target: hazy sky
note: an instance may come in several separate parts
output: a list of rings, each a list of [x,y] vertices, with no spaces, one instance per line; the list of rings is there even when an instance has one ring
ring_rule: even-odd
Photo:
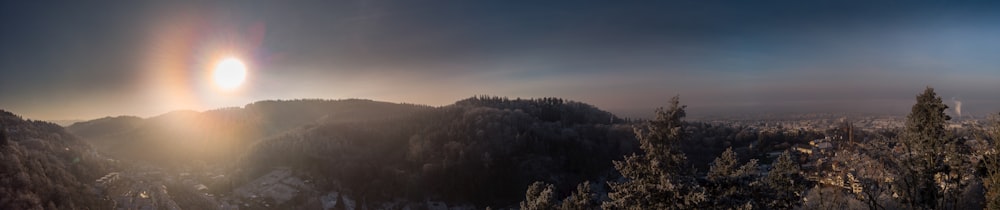
[[[186,3],[141,1],[75,1],[61,2],[29,1],[0,3],[0,108],[36,119],[86,119],[114,115],[151,116],[178,109],[202,110],[241,105],[257,100],[307,98],[361,98],[442,106],[478,94],[521,97],[555,96],[585,102],[625,116],[643,116],[677,93],[692,114],[756,112],[908,112],[916,94],[930,84],[950,103],[955,99],[963,101],[963,112],[980,115],[1000,109],[1000,5],[949,1],[638,1],[631,3],[616,1],[302,1]],[[206,73],[223,56],[237,56],[249,64],[248,81],[236,93],[214,89]]]

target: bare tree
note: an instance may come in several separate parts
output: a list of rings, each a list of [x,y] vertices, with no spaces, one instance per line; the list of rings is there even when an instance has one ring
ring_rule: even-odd
[[[1000,114],[999,114],[992,117],[990,125],[985,130],[986,136],[990,141],[991,147],[987,150],[985,152],[983,159],[984,163],[985,175],[982,181],[986,191],[985,194],[986,204],[988,209],[1000,209],[1000,154],[997,153],[1000,152]]]

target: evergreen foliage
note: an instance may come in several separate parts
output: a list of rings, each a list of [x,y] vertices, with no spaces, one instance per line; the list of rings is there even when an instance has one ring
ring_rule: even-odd
[[[575,191],[565,199],[563,201],[560,207],[560,210],[591,210],[600,209],[600,205],[596,201],[597,198],[595,193],[594,193],[589,181],[585,181],[577,186],[576,191]]]
[[[900,141],[903,151],[898,160],[901,173],[897,183],[897,193],[904,204],[911,208],[918,209],[953,209],[958,207],[962,191],[968,183],[962,180],[967,175],[969,168],[968,158],[963,154],[968,154],[967,150],[958,138],[953,137],[944,127],[951,118],[944,112],[948,107],[931,87],[927,87],[925,91],[916,97],[917,102],[913,106],[910,113],[906,118],[904,131]]]
[[[608,182],[611,189],[608,195],[609,199],[601,205],[606,209],[688,209],[697,207],[701,202],[705,201],[705,191],[696,181],[684,165],[686,160],[684,154],[677,148],[677,144],[686,137],[682,119],[685,115],[684,106],[679,105],[679,97],[675,96],[671,99],[669,108],[657,108],[656,113],[656,118],[646,123],[644,128],[635,129],[643,154],[635,154],[628,156],[622,161],[615,161],[614,166],[625,180],[621,182]]]
[[[553,185],[538,181],[539,182],[535,182],[529,186],[525,194],[525,200],[520,203],[520,209],[525,210],[554,210],[555,208],[554,190],[555,190]]]
[[[790,209],[799,206],[801,201],[802,193],[805,189],[805,179],[801,176],[798,164],[793,161],[792,156],[787,150],[778,157],[772,168],[768,173],[766,177],[762,180],[768,188],[769,195],[765,197],[770,200],[767,204],[767,207],[773,209]]]
[[[759,201],[754,201],[760,190],[760,183],[758,180],[758,167],[757,160],[753,159],[741,166],[738,165],[737,155],[730,147],[712,163],[707,175],[707,194],[709,198],[711,206],[718,209],[740,209],[749,206],[751,207]]]

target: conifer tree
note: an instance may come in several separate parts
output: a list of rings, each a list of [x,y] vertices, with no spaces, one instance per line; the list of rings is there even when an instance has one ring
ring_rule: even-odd
[[[697,206],[705,200],[704,189],[699,185],[685,166],[686,158],[676,145],[686,137],[682,119],[685,115],[684,106],[679,104],[679,97],[675,96],[671,99],[669,108],[657,108],[655,119],[646,123],[645,128],[636,128],[635,132],[640,144],[643,154],[635,154],[625,157],[625,161],[615,161],[614,166],[625,180],[621,182],[609,182],[610,189],[609,198],[602,206],[606,209],[689,209]]]
[[[802,192],[806,189],[805,183],[805,179],[801,176],[798,164],[794,162],[789,151],[784,151],[773,164],[773,167],[763,179],[764,184],[769,188],[772,194],[769,199],[767,206],[772,209],[790,209],[801,205]]]
[[[554,186],[551,184],[546,184],[540,181],[537,181],[530,185],[526,192],[525,196],[525,200],[520,203],[520,209],[525,210],[551,210],[555,209],[554,198]]]
[[[950,117],[944,111],[949,107],[943,103],[941,97],[937,96],[932,87],[927,87],[924,92],[916,97],[917,102],[912,107],[911,112],[907,117],[904,130],[899,143],[903,148],[902,154],[897,159],[901,172],[896,184],[897,193],[902,202],[911,208],[920,209],[947,209],[958,208],[960,195],[966,184],[962,180],[968,167],[967,158],[962,156],[968,152],[963,150],[963,145],[946,130],[945,126]]]
[[[737,167],[737,155],[730,147],[717,158],[713,162],[707,175],[708,184],[706,187],[712,207],[718,209],[739,209],[748,207],[752,208],[756,192],[757,182],[755,181],[758,167],[756,158],[752,160],[743,166]]]
[[[595,193],[594,193],[588,180],[578,185],[576,191],[569,196],[565,199],[563,201],[560,208],[562,210],[588,210],[599,209],[600,206],[595,202]]]

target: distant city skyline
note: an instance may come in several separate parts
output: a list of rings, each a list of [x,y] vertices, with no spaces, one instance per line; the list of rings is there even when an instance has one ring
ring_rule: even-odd
[[[677,94],[692,116],[751,113],[850,112],[908,114],[917,94],[931,85],[951,108],[947,113],[956,115],[959,102],[964,116],[1000,112],[1000,64],[995,58],[1000,52],[1000,4],[988,2],[907,1],[903,2],[839,1],[770,1],[734,2],[674,1],[640,2],[558,1],[553,2],[387,1],[342,1],[330,2],[274,1],[191,3],[170,1],[100,2],[62,2],[56,6],[37,2],[2,2],[0,10],[0,108],[34,119],[47,120],[92,119],[107,116],[130,115],[149,117],[175,110],[204,110],[241,106],[258,100],[313,98],[333,99],[356,98],[440,106],[480,94],[517,98],[557,97],[588,103],[624,117],[646,117]],[[210,85],[209,69],[225,56],[235,56],[247,63],[247,81],[235,91],[220,91]]]

